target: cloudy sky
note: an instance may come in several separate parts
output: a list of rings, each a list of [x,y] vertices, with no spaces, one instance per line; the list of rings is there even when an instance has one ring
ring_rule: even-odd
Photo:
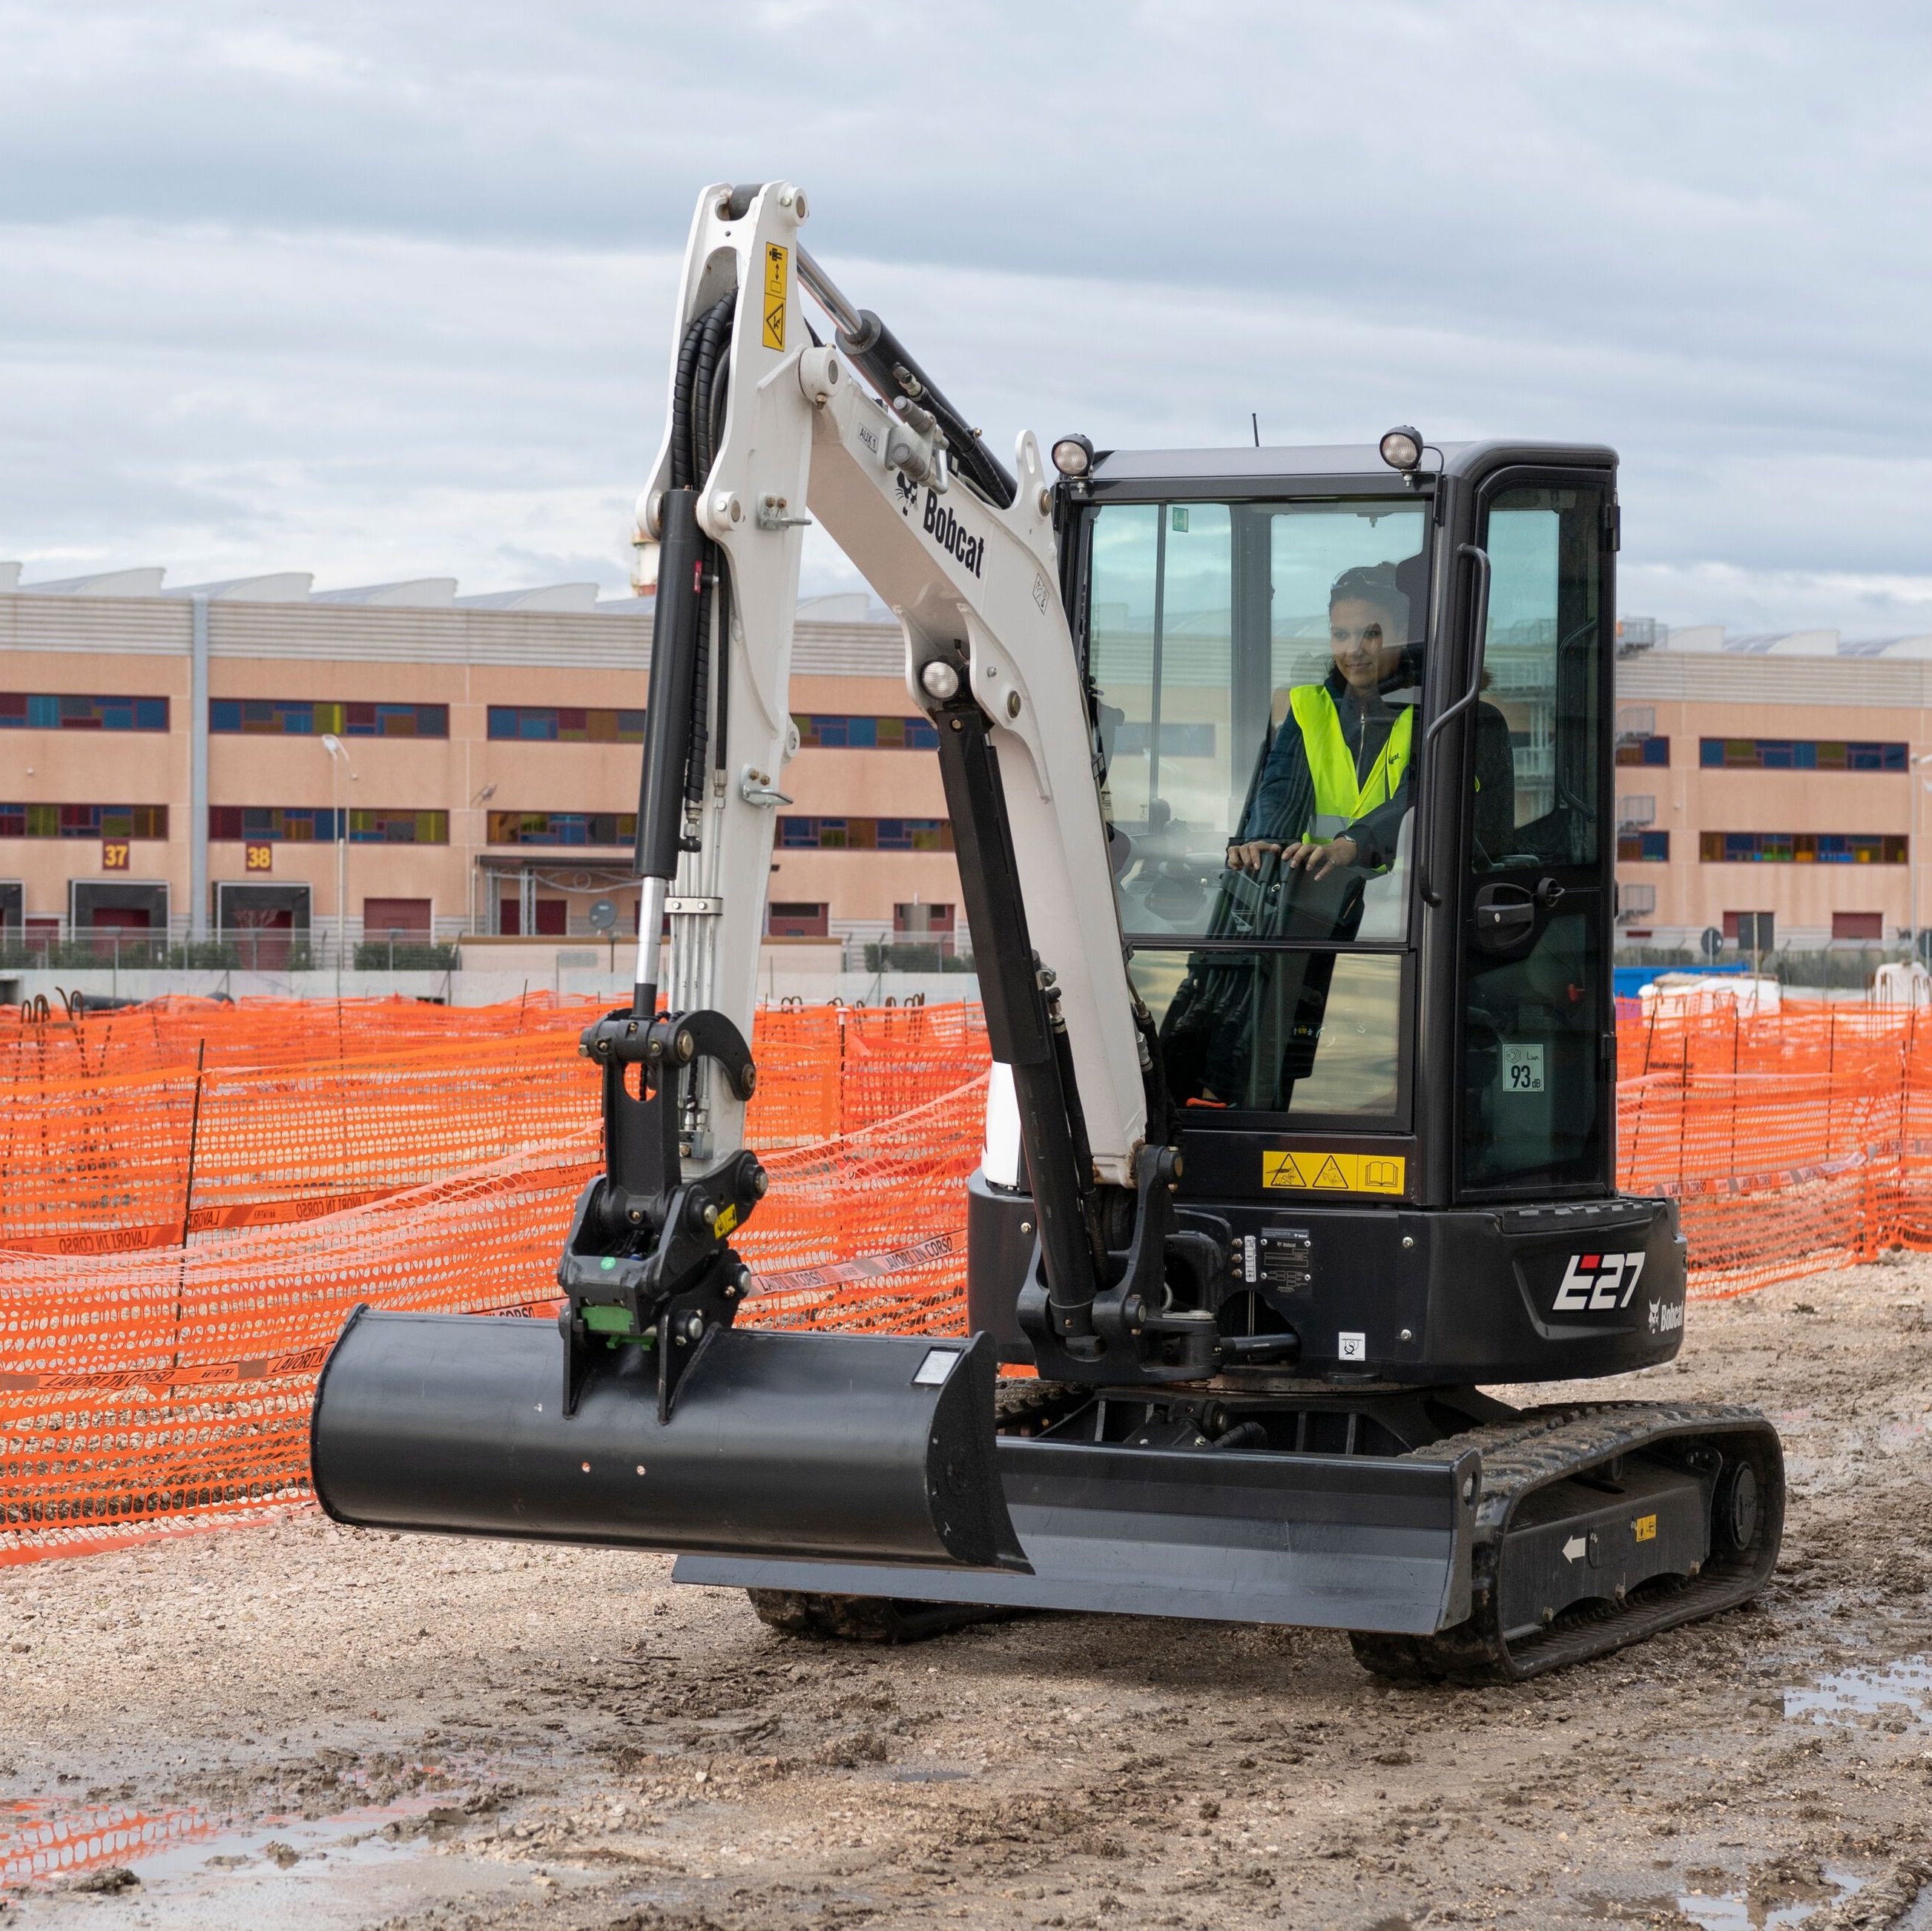
[[[165,563],[173,583],[277,568],[313,569],[319,586],[452,574],[470,591],[588,577],[622,586],[629,508],[658,441],[675,268],[697,190],[710,180],[791,178],[811,190],[810,245],[856,299],[882,312],[1002,448],[1023,425],[1118,445],[1244,442],[1253,410],[1269,442],[1365,440],[1400,419],[1442,438],[1505,433],[1609,440],[1624,456],[1625,610],[1750,629],[1836,624],[1853,636],[1932,630],[1932,18],[1907,5],[1482,4],[1252,0],[877,7],[797,1],[434,5],[314,0],[121,11],[81,0],[0,0],[0,557],[24,560],[28,581],[116,565]],[[817,550],[808,588],[844,587],[842,559]]]

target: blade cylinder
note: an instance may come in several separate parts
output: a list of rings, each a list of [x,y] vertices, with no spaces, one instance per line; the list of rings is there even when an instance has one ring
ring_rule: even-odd
[[[994,1354],[990,1341],[710,1329],[679,1381],[669,1421],[659,1423],[656,1360],[638,1345],[594,1348],[584,1372],[576,1413],[563,1414],[564,1337],[547,1321],[356,1311],[339,1336],[319,1382],[311,1426],[311,1471],[316,1498],[335,1520],[362,1526],[616,1545],[665,1550],[1026,1569],[995,1469],[992,1420]]]

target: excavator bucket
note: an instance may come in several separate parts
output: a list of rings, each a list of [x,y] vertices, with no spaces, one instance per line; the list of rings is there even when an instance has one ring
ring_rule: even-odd
[[[634,1345],[589,1350],[568,1388],[566,1342],[558,1325],[525,1319],[374,1312],[353,1314],[323,1368],[311,1423],[314,1488],[332,1517],[359,1526],[626,1546],[678,1553],[677,1580],[928,1603],[1109,1612],[1428,1633],[1468,1615],[1478,1456],[1401,1458],[1214,1452],[996,1436],[992,1341],[712,1328],[671,1385],[649,1349]]]
[[[994,1459],[992,1342],[710,1328],[672,1383],[645,1345],[596,1347],[572,1369],[560,1327],[528,1319],[358,1311],[345,1325],[320,1378],[310,1429],[314,1492],[333,1519],[358,1526],[601,1544],[746,1558],[798,1558],[962,1571],[1027,1568],[1007,1511]]]

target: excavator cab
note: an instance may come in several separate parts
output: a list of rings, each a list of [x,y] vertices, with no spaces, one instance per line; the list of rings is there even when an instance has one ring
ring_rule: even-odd
[[[606,1159],[563,1237],[557,1323],[357,1311],[324,1369],[312,1425],[315,1491],[338,1519],[371,1525],[604,1543],[678,1552],[679,1580],[745,1585],[766,1621],[796,1633],[908,1638],[994,1613],[1046,1609],[1300,1624],[1348,1630],[1367,1666],[1395,1676],[1516,1679],[1744,1600],[1775,1563],[1784,1486],[1777,1435],[1749,1409],[1582,1401],[1516,1410],[1486,1387],[1609,1376],[1667,1361],[1682,1342],[1686,1268],[1672,1202],[1621,1195],[1615,1181],[1612,727],[1617,467],[1607,448],[1495,442],[1434,447],[1407,429],[1360,448],[1099,452],[1084,438],[1017,441],[1010,470],[878,316],[852,305],[797,243],[806,197],[781,183],[704,190],[686,257],[666,439],[639,517],[662,551],[640,813],[640,940],[635,997],[584,1033],[602,1090]],[[968,1188],[967,1333],[939,1338],[762,1331],[736,1322],[749,1276],[730,1243],[765,1191],[742,1130],[763,903],[781,766],[801,503],[843,547],[902,623],[909,697],[932,721],[994,1060],[986,1157]],[[801,289],[824,311],[829,343],[797,312]]]
[[[1131,982],[1158,1025],[1169,1095],[1190,1136],[1242,1133],[1293,1144],[1328,1134],[1385,1141],[1381,1172],[1416,1164],[1419,1140],[1439,1144],[1450,1170],[1416,1180],[1445,1201],[1534,1191],[1553,1197],[1610,1195],[1610,840],[1606,840],[1614,469],[1560,453],[1422,490],[1366,450],[1274,453],[1276,476],[1213,479],[1158,472],[1158,457],[1097,464],[1080,525],[1086,673],[1094,691],[1120,920]],[[1376,744],[1406,751],[1400,779],[1360,814],[1356,862],[1318,874],[1320,847],[1348,834],[1342,815],[1317,809],[1297,703],[1342,740],[1348,777],[1369,776]],[[1448,984],[1426,998],[1420,943],[1422,911],[1454,900],[1465,919]],[[1424,1009],[1460,1033],[1453,1087],[1437,1079],[1418,1110],[1418,1025]],[[1375,677],[1359,694],[1345,679],[1342,655],[1369,614],[1385,626]],[[1438,515],[1462,483],[1481,574],[1450,555]],[[1431,676],[1466,711],[1433,737],[1422,719]],[[1235,870],[1229,852],[1304,839],[1317,853],[1298,867],[1274,849]],[[1418,805],[1426,787],[1436,874],[1418,859]],[[1431,586],[1439,561],[1446,592],[1431,637]],[[1478,595],[1486,621],[1479,639],[1468,628]],[[1205,456],[1167,466],[1210,469]]]

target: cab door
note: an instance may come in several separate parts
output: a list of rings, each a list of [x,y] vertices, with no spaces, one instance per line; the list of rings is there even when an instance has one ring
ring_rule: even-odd
[[[1461,1199],[1606,1194],[1613,1190],[1613,1007],[1610,974],[1613,849],[1606,836],[1613,599],[1614,472],[1514,470],[1492,477],[1479,497],[1476,542],[1487,561],[1487,598],[1473,727],[1463,733],[1466,783],[1460,882],[1460,1115],[1456,1188]]]

